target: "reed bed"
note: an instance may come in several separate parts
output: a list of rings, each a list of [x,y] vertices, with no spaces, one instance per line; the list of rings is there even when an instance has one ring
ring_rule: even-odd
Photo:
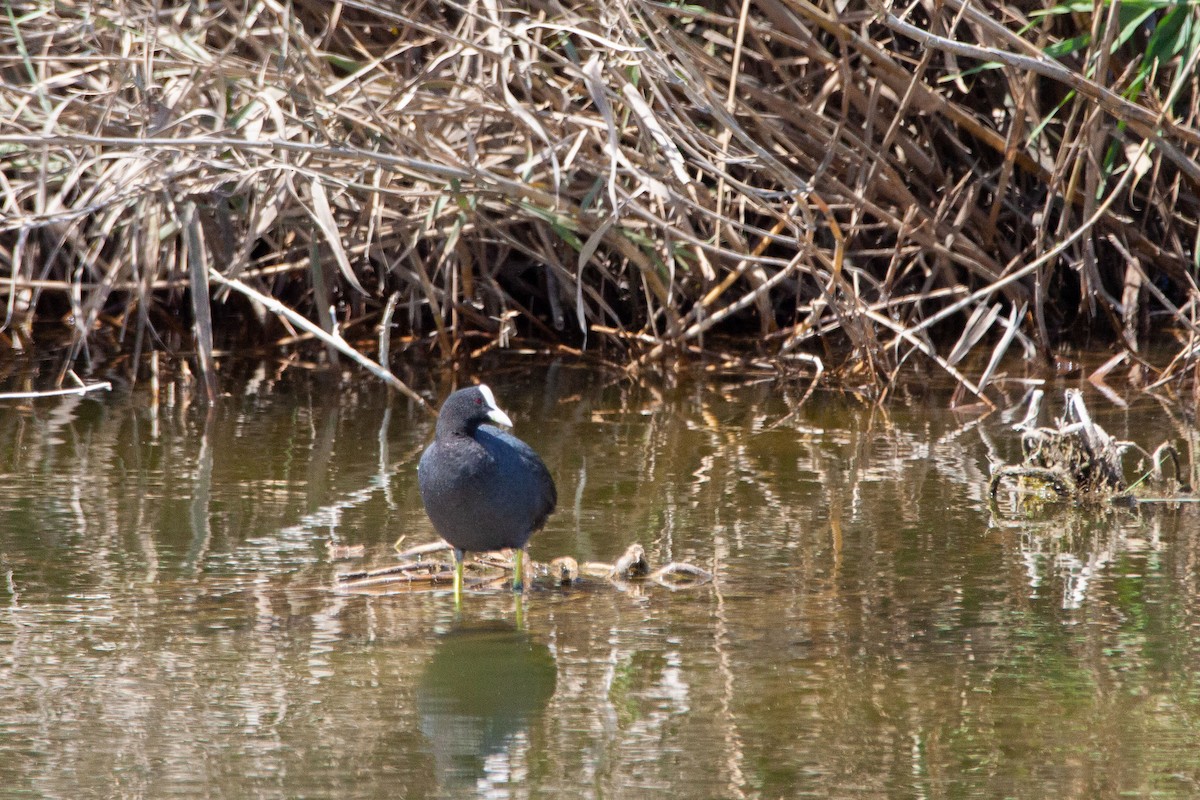
[[[355,353],[387,379],[389,364],[416,352],[450,360],[513,346],[584,353],[634,371],[691,364],[824,375],[883,397],[906,363],[930,364],[952,376],[964,395],[990,404],[989,388],[1013,358],[1052,367],[1058,347],[1085,335],[1113,352],[1095,380],[1124,374],[1134,385],[1192,392],[1200,359],[1197,296],[1200,12],[1185,4],[1018,5],[951,0],[908,4],[759,0],[699,6],[624,0],[598,4],[475,2],[109,2],[6,0],[0,31],[0,257],[5,346],[26,351],[67,331],[63,375],[99,350],[126,352],[133,379],[151,350],[186,356],[209,379],[222,354],[320,341],[334,353]]]

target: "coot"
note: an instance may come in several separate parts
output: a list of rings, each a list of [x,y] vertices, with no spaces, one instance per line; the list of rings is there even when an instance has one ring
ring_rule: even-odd
[[[424,507],[438,534],[454,548],[455,566],[454,590],[456,598],[461,596],[464,552],[515,548],[513,589],[522,589],[523,550],[531,535],[540,529],[555,508],[557,497],[554,482],[541,458],[526,443],[486,422],[512,427],[512,421],[496,404],[492,391],[482,384],[455,392],[442,404],[433,441],[425,450],[418,465],[418,481]]]

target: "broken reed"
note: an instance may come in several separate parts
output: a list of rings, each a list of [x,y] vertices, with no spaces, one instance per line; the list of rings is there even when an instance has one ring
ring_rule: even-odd
[[[29,347],[37,320],[67,319],[72,333],[63,372],[93,347],[122,347],[138,357],[175,333],[206,373],[213,340],[228,349],[314,336],[250,294],[269,297],[325,334],[331,349],[372,338],[386,306],[394,329],[451,358],[524,339],[589,347],[634,366],[713,350],[713,333],[753,343],[758,363],[834,373],[880,392],[908,359],[929,360],[981,397],[1009,351],[1048,361],[1063,336],[1084,329],[1114,341],[1110,370],[1124,363],[1142,385],[1187,378],[1197,365],[1196,274],[1200,132],[1197,128],[1197,8],[1184,4],[1153,7],[1135,19],[1111,6],[979,6],[958,0],[925,6],[769,0],[706,7],[623,0],[601,4],[423,3],[159,4],[136,0],[89,4],[15,2],[0,23],[0,247],[6,335],[14,346]],[[1146,362],[1147,335],[1166,328],[1173,334],[1172,359]]]

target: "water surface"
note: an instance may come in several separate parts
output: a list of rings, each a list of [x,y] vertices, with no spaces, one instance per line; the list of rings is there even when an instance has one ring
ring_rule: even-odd
[[[686,560],[716,573],[713,585],[676,593],[653,585],[533,586],[520,602],[505,589],[471,592],[459,612],[442,587],[374,597],[334,592],[335,573],[393,563],[392,543],[433,540],[417,496],[415,463],[433,428],[427,415],[362,380],[343,386],[291,373],[225,380],[227,395],[212,412],[173,390],[155,407],[143,393],[48,400],[0,408],[0,797],[722,797],[996,798],[1192,797],[1200,793],[1198,519],[1191,507],[1082,512],[1056,507],[1015,515],[1007,497],[993,510],[985,498],[989,458],[1017,458],[1012,415],[950,412],[945,398],[896,400],[886,411],[821,393],[796,412],[804,387],[772,380],[642,386],[567,365],[488,376],[499,401],[557,477],[560,508],[530,546],[533,559],[612,560],[639,541],[654,564]],[[1194,449],[1194,436],[1158,404],[1100,413],[1111,434],[1152,446],[1167,437]],[[329,545],[366,545],[361,559],[332,561]]]

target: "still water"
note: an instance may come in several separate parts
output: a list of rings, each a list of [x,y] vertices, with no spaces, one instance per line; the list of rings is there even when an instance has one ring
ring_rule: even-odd
[[[143,392],[0,406],[0,797],[991,798],[1195,797],[1200,794],[1200,525],[1192,506],[1083,512],[1051,507],[1015,515],[1007,497],[990,509],[985,490],[989,457],[1017,458],[1010,414],[951,413],[945,397],[896,399],[885,411],[820,393],[793,414],[804,387],[777,381],[698,382],[659,388],[562,365],[488,375],[499,402],[557,477],[560,509],[530,545],[533,559],[612,560],[639,541],[654,564],[684,560],[715,572],[713,584],[684,591],[597,581],[568,589],[537,581],[520,602],[503,588],[468,592],[460,612],[444,586],[370,597],[335,592],[336,573],[393,564],[396,539],[409,546],[434,539],[417,494],[415,464],[433,429],[429,416],[360,379],[340,386],[289,372],[225,380],[226,395],[212,412],[172,388],[155,408]],[[1097,398],[1094,411],[1110,433],[1152,447],[1168,437],[1189,453],[1195,437],[1163,407],[1142,400],[1118,412]],[[362,558],[335,561],[330,545],[366,545]]]

